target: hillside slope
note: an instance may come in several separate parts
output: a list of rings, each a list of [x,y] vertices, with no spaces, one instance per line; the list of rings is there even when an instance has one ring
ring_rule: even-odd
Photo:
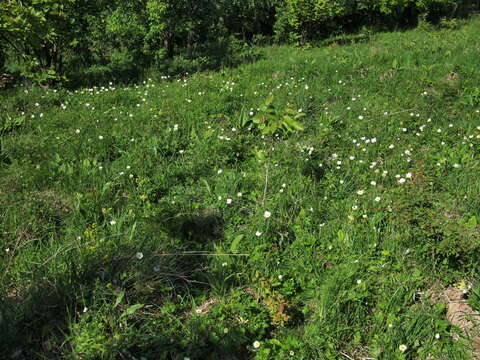
[[[0,203],[0,300],[0,350],[7,358],[144,359],[467,359],[471,354],[469,336],[448,322],[444,290],[465,292],[465,305],[480,311],[479,262],[480,174],[480,39],[478,16],[453,30],[417,30],[401,33],[386,33],[355,43],[305,50],[288,47],[264,48],[264,58],[253,64],[174,80],[160,78],[129,87],[112,85],[74,91],[18,88],[1,94]]]

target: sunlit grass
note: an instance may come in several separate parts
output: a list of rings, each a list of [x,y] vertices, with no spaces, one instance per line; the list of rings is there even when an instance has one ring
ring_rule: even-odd
[[[367,42],[303,50],[290,47],[263,48],[264,58],[255,63],[214,73],[203,73],[180,79],[153,78],[132,86],[112,84],[74,91],[19,88],[0,94],[0,226],[1,272],[0,345],[7,358],[160,359],[338,359],[468,359],[469,339],[452,340],[459,331],[445,320],[445,305],[433,295],[444,287],[476,285],[480,244],[477,220],[480,215],[479,149],[480,115],[478,17],[456,30],[424,30],[379,34]],[[274,125],[277,118],[296,115],[304,127],[280,127],[270,135],[262,120]]]

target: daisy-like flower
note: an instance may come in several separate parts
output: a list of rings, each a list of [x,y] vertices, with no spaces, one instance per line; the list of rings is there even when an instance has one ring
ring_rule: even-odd
[[[401,178],[397,181],[401,184],[405,183],[406,179],[405,178]]]
[[[258,237],[262,235],[262,232],[258,231],[256,231],[255,235]]]
[[[358,208],[357,204],[356,206],[355,204],[353,207],[352,205],[352,210],[357,210]]]
[[[98,138],[99,140],[103,140],[105,138],[101,135],[99,135]]]
[[[135,256],[138,260],[141,260],[143,257],[144,256],[142,252],[137,252]]]
[[[270,218],[271,216],[271,212],[267,211],[265,211],[263,216],[266,218]]]
[[[377,197],[376,196],[374,200],[377,202],[378,202],[382,199],[378,196]]]
[[[262,345],[261,344],[259,341],[255,341],[254,340],[253,347],[257,349],[258,348]]]
[[[364,190],[358,190],[357,193],[359,195],[363,195],[364,194]]]
[[[232,203],[232,199],[228,198],[227,200],[226,198],[226,204],[230,205]]]
[[[109,223],[111,224],[109,225],[113,225],[112,226],[116,224],[116,221],[115,220],[111,220]]]
[[[402,353],[405,352],[408,348],[406,345],[402,344],[399,346],[399,349]]]

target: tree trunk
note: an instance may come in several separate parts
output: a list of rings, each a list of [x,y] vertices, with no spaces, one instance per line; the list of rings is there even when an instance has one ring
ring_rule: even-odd
[[[0,73],[4,72],[4,68],[6,60],[6,56],[3,50],[1,48],[0,50]]]
[[[173,35],[172,33],[168,33],[165,38],[164,40],[164,44],[166,51],[166,55],[169,59],[173,58],[174,52],[174,48]]]

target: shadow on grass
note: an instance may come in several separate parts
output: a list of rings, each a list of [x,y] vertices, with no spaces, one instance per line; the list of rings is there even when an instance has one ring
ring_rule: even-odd
[[[65,269],[61,275],[52,275],[45,266],[39,268],[40,272],[33,276],[32,285],[28,289],[11,291],[0,298],[0,353],[7,359],[30,359],[35,358],[58,359],[70,351],[71,324],[78,322],[84,312],[84,308],[101,309],[105,307],[118,318],[121,314],[120,309],[124,309],[133,304],[153,304],[158,309],[166,302],[177,302],[189,295],[203,295],[210,287],[205,273],[208,264],[203,250],[210,248],[209,243],[223,235],[223,222],[218,215],[211,213],[203,213],[195,216],[178,217],[167,223],[170,233],[162,239],[165,243],[155,244],[155,240],[142,247],[143,252],[131,245],[110,251],[87,254],[81,258],[77,255],[67,255],[55,265]],[[160,340],[151,335],[138,353],[153,353]],[[133,359],[137,340],[125,345],[125,352],[119,350],[117,358]],[[198,338],[200,343],[194,346],[199,348],[218,347],[202,336],[203,330],[199,330]],[[117,308],[114,304],[120,292],[125,294]],[[177,240],[180,244],[167,240],[173,236],[178,236]],[[114,329],[108,329],[109,335],[113,336]],[[228,348],[224,351],[219,349],[220,353],[228,354]],[[185,251],[194,247],[197,251]]]
[[[79,66],[67,76],[70,80],[64,86],[70,89],[75,89],[80,87],[105,85],[112,81],[117,85],[125,85],[137,83],[148,78],[162,78],[167,75],[173,77],[185,76],[204,71],[215,71],[227,68],[235,68],[244,64],[256,62],[262,58],[261,52],[255,47],[248,43],[232,38],[221,39],[181,49],[172,58],[146,59],[142,65],[138,63],[125,64],[121,69],[106,65],[100,66],[95,64],[89,67],[78,70]]]

